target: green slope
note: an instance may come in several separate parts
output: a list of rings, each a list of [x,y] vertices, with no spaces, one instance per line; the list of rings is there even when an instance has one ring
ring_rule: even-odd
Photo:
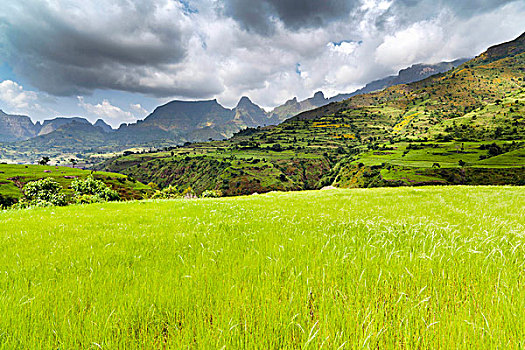
[[[18,200],[22,195],[22,188],[26,183],[40,179],[49,177],[53,178],[63,186],[69,196],[73,194],[69,186],[72,181],[77,178],[85,178],[91,174],[97,179],[101,180],[113,189],[118,191],[122,199],[139,199],[152,190],[149,187],[128,176],[115,173],[83,170],[69,167],[30,165],[16,165],[0,164],[0,195],[9,201]]]

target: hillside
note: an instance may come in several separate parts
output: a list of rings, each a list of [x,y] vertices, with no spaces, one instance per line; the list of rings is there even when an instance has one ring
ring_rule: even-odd
[[[496,47],[448,72],[417,82],[391,87],[379,92],[357,96],[300,114],[276,126],[244,130],[227,141],[199,143],[165,152],[128,156],[110,160],[101,165],[101,169],[129,174],[143,181],[154,181],[164,186],[172,183],[183,187],[196,186],[199,190],[218,189],[227,194],[262,192],[278,189],[311,189],[331,185],[347,187],[394,186],[433,184],[525,184],[525,158],[522,153],[525,143],[525,86],[523,71],[525,64],[525,47],[522,36],[516,40]],[[496,57],[492,50],[497,50],[497,59],[487,63],[479,64],[480,57]],[[201,179],[210,167],[218,173],[210,179]],[[502,53],[508,47],[508,56]]]
[[[66,191],[67,195],[73,195],[69,186],[72,181],[77,178],[85,178],[92,173],[95,179],[101,180],[107,185],[118,192],[122,199],[141,199],[146,194],[152,190],[149,187],[127,176],[115,173],[101,172],[94,172],[75,168],[55,166],[27,165],[14,165],[0,164],[0,205],[4,205],[11,204],[22,196],[22,189],[25,184],[29,182],[44,178],[51,177],[61,184]]]

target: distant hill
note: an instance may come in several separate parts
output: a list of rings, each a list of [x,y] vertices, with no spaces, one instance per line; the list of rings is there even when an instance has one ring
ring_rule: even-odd
[[[0,142],[19,142],[9,147],[15,152],[27,153],[36,151],[42,155],[50,155],[62,153],[81,153],[90,150],[100,152],[112,152],[134,147],[162,147],[171,146],[189,141],[206,141],[210,139],[217,140],[228,138],[243,128],[278,123],[277,119],[269,117],[266,112],[247,98],[243,97],[234,109],[225,108],[215,100],[201,101],[173,101],[158,107],[143,120],[128,124],[123,124],[115,130],[99,118],[93,125],[84,118],[57,118],[34,124],[28,117],[16,116],[9,116],[10,125],[15,125],[19,131],[19,137],[4,137]],[[12,131],[5,131],[8,136]],[[24,123],[25,128],[18,126]]]
[[[14,115],[10,115],[0,110],[0,142],[13,142],[28,139],[37,135],[37,129],[32,121],[28,116]]]
[[[227,139],[240,130],[249,127],[276,125],[285,120],[298,114],[324,106],[330,103],[371,91],[382,90],[391,86],[424,79],[431,75],[446,71],[460,64],[463,60],[444,62],[437,64],[419,64],[400,71],[398,75],[385,78],[368,84],[363,88],[350,94],[343,94],[327,99],[321,91],[315,93],[313,97],[300,101],[295,98],[276,108],[270,112],[266,112],[247,97],[242,97],[235,108],[229,109],[222,106],[216,100],[198,101],[181,101],[175,100],[158,107],[143,120],[128,124],[123,124],[115,131],[100,118],[94,125],[98,128],[83,127],[78,124],[92,125],[85,118],[57,118],[34,124],[27,117],[9,116],[11,123],[0,124],[0,142],[24,142],[10,146],[13,152],[37,152],[42,155],[49,151],[48,147],[52,144],[55,154],[60,153],[61,147],[75,153],[90,151],[97,152],[112,152],[134,147],[152,147],[157,148],[192,142]],[[75,152],[72,147],[78,147]]]
[[[73,152],[77,149],[81,149],[85,147],[89,147],[90,144],[105,144],[108,140],[108,134],[99,127],[97,127],[86,121],[74,120],[68,123],[65,123],[50,132],[39,135],[31,139],[20,142],[18,145],[41,149],[62,149],[66,152]]]
[[[105,132],[111,132],[115,131],[114,129],[103,120],[102,119],[98,119],[93,125],[100,128]]]
[[[244,96],[239,100],[237,105],[234,109],[235,114],[234,118],[234,122],[241,128],[248,127],[255,127],[260,126],[271,125],[279,123],[279,119],[267,114],[264,110],[257,105],[252,102],[248,97]]]
[[[243,128],[263,125],[275,121],[267,116],[263,110],[244,96],[234,109],[225,108],[215,100],[199,101],[172,101],[157,108],[143,120],[136,123],[122,126],[111,136],[118,144],[139,145],[149,142],[171,141],[173,143],[180,143],[188,141],[204,141],[210,139],[222,139],[230,137],[236,132]]]
[[[57,118],[46,120],[42,123],[38,122],[34,125],[38,131],[37,134],[39,136],[48,134],[60,128],[61,127],[72,123],[87,124],[92,125],[87,119],[79,117],[57,117]]]
[[[165,131],[186,132],[205,127],[216,127],[224,124],[232,120],[234,115],[233,111],[222,106],[215,100],[201,101],[179,101],[175,100],[156,108],[151,114],[147,116],[141,124],[141,127],[157,127]]]
[[[459,66],[469,60],[465,58],[464,59],[460,59],[449,62],[442,62],[435,64],[417,64],[405,69],[400,70],[398,74],[394,76],[390,76],[369,83],[364,87],[349,94],[340,94],[328,99],[328,103],[335,102],[339,102],[354,96],[383,90],[389,87],[402,84],[406,84],[423,80],[433,75],[446,72]]]
[[[321,107],[333,102],[339,102],[354,96],[382,90],[392,86],[414,82],[422,80],[436,74],[442,73],[457,67],[469,59],[459,59],[451,62],[442,62],[434,64],[417,64],[405,69],[399,71],[397,75],[393,76],[389,76],[372,82],[367,84],[362,88],[350,93],[337,95],[330,98],[325,98],[324,94],[320,91],[316,92],[313,97],[300,101],[295,98],[289,100],[282,105],[273,109],[269,114],[275,117],[281,121],[283,121],[300,113],[320,107]]]
[[[328,99],[326,99],[322,91],[317,91],[313,97],[306,99],[302,101],[298,101],[295,97],[293,99],[289,100],[282,105],[275,108],[269,114],[281,121],[285,120],[299,113],[319,107],[325,105],[329,103]]]
[[[39,122],[33,123],[29,116],[11,115],[7,114],[0,110],[0,142],[9,142],[24,141],[39,136],[48,134],[68,124],[74,123],[87,124],[92,125],[87,119],[79,117],[59,117]]]

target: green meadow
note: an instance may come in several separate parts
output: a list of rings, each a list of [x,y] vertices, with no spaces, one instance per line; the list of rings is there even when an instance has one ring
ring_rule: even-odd
[[[384,348],[430,349],[485,348],[517,349],[525,347],[525,187],[422,187],[286,192],[231,198],[110,203],[0,212],[0,349],[50,348],[55,349],[249,348],[258,349],[324,348],[331,349]]]

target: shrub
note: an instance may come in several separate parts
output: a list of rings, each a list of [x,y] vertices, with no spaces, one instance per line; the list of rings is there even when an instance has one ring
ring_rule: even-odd
[[[193,190],[191,186],[189,186],[182,192],[182,196],[185,198],[189,199],[193,198],[197,198],[197,196]]]
[[[151,189],[155,190],[159,190],[159,186],[155,183],[154,182],[150,182],[147,184]]]
[[[217,198],[222,196],[222,192],[219,190],[205,190],[201,195],[202,198]]]
[[[0,210],[5,208],[9,207],[15,203],[15,201],[13,198],[2,196],[0,193]]]
[[[17,208],[40,207],[55,206],[63,206],[67,204],[65,196],[62,192],[62,186],[52,178],[47,178],[27,183],[23,188],[24,197],[12,207]]]
[[[271,147],[272,150],[278,152],[282,151],[283,149],[281,145],[277,143],[275,145],[274,143]]]
[[[120,200],[119,194],[115,191],[111,189],[103,182],[99,180],[95,180],[92,175],[83,180],[81,179],[74,180],[71,184],[72,189],[75,191],[75,201],[78,203],[90,203],[110,201],[116,201]]]
[[[153,199],[169,199],[180,198],[183,196],[181,192],[178,188],[178,187],[173,185],[169,185],[169,186],[161,190],[157,190],[151,197]]]

